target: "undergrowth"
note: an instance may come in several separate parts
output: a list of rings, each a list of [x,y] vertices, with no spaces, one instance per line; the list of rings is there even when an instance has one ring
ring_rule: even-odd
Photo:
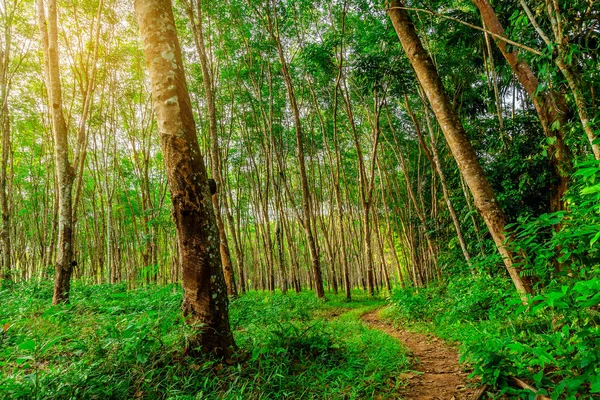
[[[359,315],[384,303],[381,299],[368,299],[355,292],[356,301],[345,303],[341,297],[329,296],[330,301],[324,303],[316,299],[313,293],[289,294],[248,293],[230,304],[230,320],[240,352],[246,354],[246,361],[232,365],[217,361],[184,357],[182,351],[189,333],[181,317],[182,292],[178,286],[148,286],[128,292],[125,285],[73,285],[70,305],[49,306],[53,288],[50,281],[15,285],[0,292],[0,398],[15,399],[194,399],[369,398],[394,391],[401,383],[394,379],[408,364],[402,348],[395,340],[378,331],[368,329],[358,321]]]
[[[531,399],[532,393],[516,389],[510,385],[515,377],[525,380],[538,389],[540,393],[556,399],[577,399],[600,398],[600,163],[596,161],[579,162],[573,177],[573,181],[565,199],[568,210],[534,217],[524,217],[510,227],[512,234],[511,246],[514,253],[524,255],[519,265],[525,275],[535,283],[535,294],[526,306],[522,305],[511,282],[498,266],[501,261],[498,255],[490,255],[473,263],[472,267],[480,273],[476,276],[454,276],[446,283],[439,283],[426,288],[408,288],[394,292],[387,314],[390,318],[415,323],[417,327],[432,331],[441,336],[461,343],[463,358],[473,365],[475,375],[481,376],[483,382],[498,389],[498,394]]]
[[[401,324],[411,323],[415,329],[432,331],[440,337],[461,343],[462,361],[466,361],[474,367],[473,375],[481,376],[483,382],[497,388],[497,395],[507,394],[512,398],[530,398],[532,392],[516,389],[512,383],[513,376],[528,381],[542,393],[557,399],[592,398],[600,393],[600,319],[598,313],[590,309],[590,301],[598,302],[596,297],[600,290],[600,280],[581,282],[571,287],[565,287],[559,292],[551,292],[538,296],[535,304],[529,307],[522,306],[518,297],[513,292],[510,281],[499,278],[480,277],[474,280],[470,278],[458,278],[448,283],[419,289],[411,288],[397,291],[392,295],[391,307],[383,314]]]

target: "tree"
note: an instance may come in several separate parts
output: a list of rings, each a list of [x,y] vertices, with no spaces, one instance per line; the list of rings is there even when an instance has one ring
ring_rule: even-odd
[[[533,291],[529,283],[520,277],[519,270],[515,265],[515,257],[505,245],[506,237],[504,230],[507,223],[506,218],[486,177],[475,152],[467,137],[463,126],[446,93],[436,68],[416,33],[414,26],[402,3],[397,0],[388,3],[388,14],[411,64],[437,118],[455,160],[473,195],[477,209],[485,221],[497,247],[504,260],[505,265],[516,288],[525,303],[527,299],[526,295]]]
[[[224,185],[221,168],[221,153],[219,145],[219,138],[217,122],[217,114],[215,100],[215,94],[214,79],[209,67],[209,63],[204,36],[202,0],[190,0],[187,4],[189,18],[191,23],[202,72],[203,82],[206,99],[209,122],[211,148],[210,153],[212,178],[216,181],[217,187],[222,189]],[[228,239],[222,215],[219,198],[220,193],[219,189],[212,197],[213,206],[215,210],[220,242],[220,251],[224,274],[229,295],[233,297],[237,297],[237,290],[229,248]]]
[[[48,0],[47,15],[44,6],[44,0],[36,0],[38,20],[43,45],[47,87],[54,139],[54,148],[58,193],[58,251],[55,266],[55,283],[53,299],[53,305],[69,301],[70,282],[73,269],[73,228],[72,191],[74,179],[74,170],[69,157],[68,127],[64,116],[59,62],[58,41],[57,10],[56,0]]]
[[[543,130],[547,137],[553,138],[551,161],[557,182],[552,189],[553,195],[551,206],[554,211],[563,208],[561,200],[567,189],[569,178],[569,174],[572,168],[570,152],[564,141],[566,126],[568,119],[568,108],[564,95],[556,91],[539,91],[540,82],[529,65],[519,54],[516,50],[511,50],[501,38],[505,36],[504,30],[494,10],[488,0],[473,0],[474,4],[478,7],[485,24],[491,32],[497,35],[496,44],[511,67],[519,81],[533,102],[540,120]]]
[[[152,87],[152,95],[167,175],[167,179],[172,200],[179,252],[183,274],[184,298],[182,308],[188,324],[196,329],[188,350],[189,354],[207,353],[217,356],[230,356],[236,346],[229,326],[227,292],[219,255],[219,237],[204,160],[199,147],[189,94],[187,89],[180,47],[170,0],[136,0],[134,5],[144,48],[144,53]]]
[[[280,33],[275,1],[269,0],[266,9],[267,29],[276,47],[287,91],[289,103],[292,110],[296,137],[298,162],[302,191],[302,225],[304,229],[309,250],[316,294],[318,298],[324,298],[325,294],[323,284],[320,259],[312,222],[312,218],[313,208],[309,184],[306,170],[306,166],[304,146],[304,132],[300,115],[300,109],[298,105],[293,82],[285,55]]]
[[[1,246],[0,279],[11,279],[12,260],[11,255],[10,215],[9,206],[8,179],[8,163],[11,150],[11,128],[8,101],[11,88],[11,75],[10,71],[12,43],[12,36],[13,22],[18,8],[17,0],[11,3],[7,2],[4,3],[4,7],[0,11],[0,22],[3,29],[2,36],[0,39],[0,138],[2,150],[0,156],[0,209],[1,215],[0,240]]]

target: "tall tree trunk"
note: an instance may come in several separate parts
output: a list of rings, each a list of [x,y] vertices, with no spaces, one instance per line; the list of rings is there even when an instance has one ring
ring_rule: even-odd
[[[55,267],[55,282],[53,300],[53,305],[69,301],[70,280],[73,268],[72,264],[73,258],[72,238],[73,234],[72,195],[72,190],[74,178],[74,171],[69,159],[68,128],[64,117],[62,105],[62,92],[59,65],[58,42],[57,11],[56,0],[48,0],[47,17],[43,0],[37,0],[37,9],[39,26],[43,45],[47,87],[54,139],[54,149],[56,169],[58,202],[58,252]]]
[[[213,76],[209,68],[209,64],[204,37],[203,20],[203,14],[201,0],[188,0],[188,11],[193,29],[196,46],[200,61],[201,68],[208,112],[211,143],[211,167],[212,177],[217,184],[217,188],[224,188],[224,183],[221,171],[221,163],[215,99],[214,81]],[[237,297],[237,289],[235,281],[234,272],[229,249],[227,234],[222,215],[219,198],[219,190],[212,196],[212,200],[218,226],[220,245],[220,251],[224,275],[227,286],[228,294],[233,297]],[[197,15],[196,17],[194,8],[196,8]]]
[[[333,119],[333,141],[335,156],[335,167],[334,169],[331,153],[328,146],[326,144],[327,153],[330,160],[331,168],[332,183],[335,196],[336,204],[337,235],[340,239],[340,245],[342,264],[345,295],[346,302],[351,300],[351,284],[346,239],[343,229],[344,221],[344,216],[340,184],[341,172],[341,156],[338,127],[338,99],[342,89],[340,83],[342,78],[344,62],[344,37],[346,25],[346,3],[344,3],[344,8],[342,14],[342,24],[340,36],[339,62],[336,80],[336,88],[334,92]],[[326,134],[323,139],[326,140]]]
[[[417,35],[410,17],[400,1],[394,0],[389,3],[388,13],[404,49],[429,100],[461,173],[464,177],[474,197],[476,207],[484,219],[516,288],[525,304],[527,300],[527,294],[531,293],[532,289],[528,282],[521,278],[518,268],[514,266],[514,255],[505,245],[507,238],[504,232],[507,220],[484,173],[457,113],[453,108],[432,60],[426,51]]]
[[[2,152],[0,158],[0,205],[2,221],[0,236],[2,251],[2,261],[0,271],[0,278],[11,279],[12,269],[12,261],[11,256],[12,252],[11,245],[11,229],[10,218],[8,184],[8,163],[11,150],[10,125],[7,102],[4,98],[4,104],[0,104],[0,125],[2,145]]]
[[[413,122],[421,145],[432,165],[440,178],[440,181],[444,198],[451,216],[463,255],[467,263],[470,267],[470,256],[455,209],[451,201],[446,182],[445,176],[437,150],[435,137],[435,133],[428,117],[428,109],[424,103],[425,108],[424,112],[430,137],[431,153],[426,144],[419,124],[409,105],[408,98],[405,96],[405,102],[407,111]]]
[[[425,213],[425,208],[422,201],[418,203],[417,197],[413,188],[410,178],[408,165],[405,160],[400,148],[400,144],[396,139],[396,135],[394,131],[395,130],[392,122],[391,115],[389,111],[389,107],[386,107],[386,115],[390,129],[398,150],[394,150],[394,154],[400,163],[403,175],[405,179],[407,192],[408,192],[410,201],[421,223],[420,230],[427,230],[427,219]],[[436,254],[432,241],[429,234],[425,233],[424,236],[430,256],[431,260],[436,271],[439,271]],[[416,181],[420,182],[418,170],[417,173],[417,177]],[[422,194],[422,191],[417,190],[417,193]]]
[[[8,79],[8,68],[10,44],[9,37],[4,37],[7,42],[5,49],[0,49],[0,133],[2,149],[0,157],[0,208],[2,219],[0,230],[1,253],[0,274],[0,279],[12,280],[12,275],[10,222],[8,185],[8,162],[11,151],[10,122],[8,104],[9,84]],[[5,36],[9,28],[5,27]]]
[[[296,101],[296,97],[292,80],[285,57],[282,44],[280,39],[277,21],[273,21],[270,10],[267,11],[268,29],[272,39],[275,43],[277,49],[282,71],[293,116],[296,134],[297,151],[302,191],[302,208],[303,210],[302,223],[305,233],[309,250],[314,283],[316,294],[318,298],[324,298],[325,296],[319,256],[311,222],[311,215],[312,211],[310,189],[306,170],[304,150],[304,135],[300,115],[300,111]]]
[[[183,274],[184,297],[182,307],[187,323],[196,329],[188,348],[188,354],[209,353],[218,356],[230,356],[235,348],[228,317],[228,301],[224,277],[219,255],[218,231],[211,199],[207,173],[197,139],[191,104],[186,85],[181,53],[170,0],[135,0],[134,5],[141,34],[146,62],[150,75],[152,94],[167,174],[167,179],[171,195]]]

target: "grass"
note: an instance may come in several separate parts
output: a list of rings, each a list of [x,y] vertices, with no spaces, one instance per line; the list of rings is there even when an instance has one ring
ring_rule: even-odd
[[[347,304],[341,296],[328,295],[329,302],[318,301],[312,293],[288,294],[250,293],[230,303],[230,318],[237,344],[249,357],[245,363],[230,366],[213,360],[186,358],[181,353],[189,332],[183,322],[180,309],[182,294],[179,286],[150,286],[130,291],[123,285],[103,285],[85,286],[74,282],[70,305],[50,306],[52,287],[50,282],[16,285],[0,292],[0,398],[15,399],[241,399],[384,398],[402,384],[395,377],[407,368],[408,362],[402,347],[397,341],[378,331],[368,329],[359,320],[360,314],[385,304],[383,299],[365,297],[361,292],[353,292],[354,300]]]

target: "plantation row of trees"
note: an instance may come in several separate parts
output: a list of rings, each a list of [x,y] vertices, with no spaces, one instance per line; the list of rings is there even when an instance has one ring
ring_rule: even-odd
[[[335,292],[360,287],[371,293],[397,285],[422,286],[459,275],[503,274],[502,262],[523,302],[554,280],[572,258],[593,257],[597,231],[591,228],[575,239],[592,246],[575,254],[548,256],[545,264],[533,269],[528,261],[532,249],[507,235],[507,223],[556,211],[560,219],[535,237],[543,242],[562,228],[574,226],[569,214],[578,201],[564,202],[576,163],[600,158],[595,94],[598,89],[598,3],[591,1],[451,1],[317,1],[231,0],[219,3],[197,0],[136,2],[137,19],[130,4],[117,0],[55,1],[3,0],[0,6],[0,125],[2,137],[0,164],[1,249],[4,280],[55,278],[54,303],[67,302],[71,278],[97,283],[127,281],[130,285],[184,281],[184,311],[201,315],[204,298],[214,313],[226,315],[219,323],[228,331],[223,280],[231,297],[249,290],[314,290],[319,298],[328,290]],[[217,190],[211,197],[203,157]]]

